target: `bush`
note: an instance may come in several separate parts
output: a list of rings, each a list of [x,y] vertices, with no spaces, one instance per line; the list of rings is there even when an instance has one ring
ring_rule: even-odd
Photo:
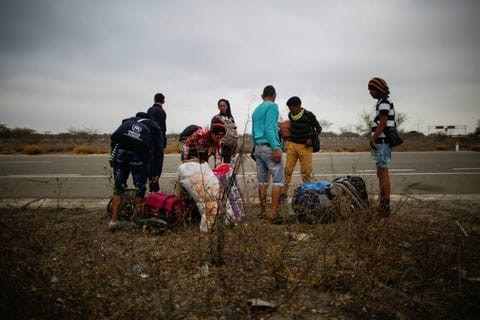
[[[28,155],[35,155],[44,153],[44,149],[41,147],[37,145],[27,145],[23,147],[23,153],[27,154]]]
[[[51,154],[52,153],[63,153],[67,151],[64,145],[56,144],[51,144],[53,145],[49,145],[45,146],[44,151],[45,149],[45,153]]]
[[[73,149],[73,153],[78,154],[92,154],[96,153],[96,149],[90,146],[86,145],[78,145],[80,146],[75,146]]]
[[[164,153],[166,154],[175,153],[179,153],[181,149],[179,142],[174,144],[170,144],[164,149]]]
[[[476,152],[480,151],[480,145],[472,145],[471,147],[471,151],[478,151]]]
[[[98,147],[97,149],[97,153],[100,154],[110,154],[111,151],[109,147]]]

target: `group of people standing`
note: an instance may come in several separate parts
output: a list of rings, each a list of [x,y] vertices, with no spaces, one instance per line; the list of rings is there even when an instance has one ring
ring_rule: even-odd
[[[117,230],[119,226],[118,217],[123,195],[129,175],[131,174],[136,191],[133,212],[137,215],[142,209],[147,189],[147,182],[150,181],[149,186],[150,191],[155,192],[160,191],[159,179],[162,173],[164,158],[164,151],[167,145],[166,128],[167,115],[164,109],[165,97],[161,92],[154,95],[154,104],[144,112],[138,112],[134,117],[126,118],[111,136],[111,165],[113,169],[114,183],[114,193],[112,199],[112,216],[108,226],[111,231]],[[204,129],[196,125],[190,125],[179,135],[182,143],[181,158],[182,162],[189,161],[205,162],[214,154],[215,164],[224,163],[230,163],[236,148],[235,144],[224,142],[228,127],[235,129],[235,122],[231,112],[229,100],[221,99],[217,103],[219,111],[211,120],[210,129]]]
[[[282,155],[282,143],[278,125],[279,111],[278,106],[275,102],[277,92],[273,86],[269,85],[264,88],[262,95],[263,102],[257,106],[252,115],[252,136],[254,147],[253,156],[256,162],[257,174],[259,188],[258,192],[260,203],[260,215],[269,219],[274,223],[279,220],[278,209],[282,200],[286,199],[296,163],[300,162],[302,182],[311,182],[313,169],[312,164],[312,144],[314,135],[319,135],[322,129],[314,114],[302,107],[300,98],[295,96],[288,99],[287,104],[289,111],[289,133],[287,138],[286,157],[285,165]],[[390,191],[389,166],[391,158],[391,146],[384,132],[385,127],[395,127],[395,111],[393,103],[390,97],[390,90],[385,80],[375,76],[368,82],[368,90],[372,98],[376,99],[372,121],[371,136],[369,141],[372,155],[375,161],[380,192],[378,215],[385,217],[390,216]],[[272,186],[271,191],[271,205],[270,210],[267,214],[267,191],[271,181]]]
[[[279,108],[275,101],[277,93],[273,85],[266,85],[261,96],[263,100],[252,113],[252,137],[253,147],[252,156],[256,163],[260,209],[260,215],[275,222],[279,219],[278,211],[281,201],[286,200],[296,162],[300,162],[302,181],[307,182],[311,181],[313,172],[312,159],[314,137],[319,135],[322,129],[314,114],[302,107],[301,98],[294,96],[287,99],[289,126],[287,135],[280,135],[279,126]],[[165,96],[158,92],[154,97],[154,104],[144,112],[139,112],[133,117],[125,119],[117,130],[112,134],[111,141],[112,152],[111,161],[114,176],[115,188],[112,200],[112,217],[108,227],[114,232],[118,227],[118,213],[128,177],[131,172],[136,191],[134,206],[134,212],[140,212],[145,196],[148,178],[150,181],[150,191],[159,191],[159,178],[162,173],[165,149],[167,145],[166,130],[166,113],[164,109]],[[235,136],[229,140],[232,131],[236,133],[236,128],[229,101],[223,98],[217,101],[218,112],[211,120],[209,130],[196,125],[190,125],[179,135],[182,143],[181,160],[205,162],[214,155],[214,164],[230,163],[237,150]],[[380,199],[379,214],[387,216],[390,214],[390,187],[388,166],[391,158],[391,149],[383,131],[386,126],[395,126],[395,112],[387,83],[382,78],[374,78],[369,81],[368,88],[370,94],[376,101],[370,144],[377,168],[380,190]],[[271,182],[271,207],[267,214],[267,192]],[[283,159],[282,138],[286,140],[286,164]]]
[[[300,162],[302,181],[307,182],[311,181],[313,169],[312,160],[313,149],[312,145],[314,137],[319,135],[322,129],[318,121],[313,113],[303,108],[299,97],[295,96],[288,99],[287,104],[289,111],[288,116],[289,120],[288,133],[280,134],[278,125],[279,111],[278,106],[275,102],[276,96],[276,90],[271,84],[264,88],[262,95],[263,102],[257,106],[252,115],[252,136],[254,148],[254,158],[256,162],[258,184],[259,188],[258,192],[260,205],[260,215],[275,222],[279,220],[278,211],[281,200],[286,200],[296,162]],[[271,193],[271,207],[268,215],[266,209],[268,188],[270,179],[272,184]],[[282,138],[287,139],[286,156],[286,164],[284,165],[282,154]]]

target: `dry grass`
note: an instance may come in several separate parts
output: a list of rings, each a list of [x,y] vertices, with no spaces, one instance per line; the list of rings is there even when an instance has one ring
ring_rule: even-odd
[[[25,145],[31,145],[41,149],[42,153],[75,153],[77,149],[79,154],[98,153],[104,153],[106,154],[110,152],[110,141],[107,137],[92,141],[80,140],[42,139],[39,138],[34,141],[27,141],[8,139],[0,139],[0,154],[25,153]],[[454,151],[458,142],[461,151],[479,151],[480,147],[479,142],[480,136],[448,137],[450,136],[424,136],[404,135],[404,144],[395,148],[395,151]],[[364,137],[347,138],[343,137],[335,137],[324,135],[321,138],[321,143],[322,151],[329,152],[364,152],[370,150],[368,139]],[[175,137],[170,137],[165,153],[179,153],[181,145]],[[246,138],[244,152],[249,153],[251,149],[250,138]]]
[[[113,235],[107,229],[107,218],[104,210],[70,209],[2,209],[0,216],[1,237],[0,248],[1,314],[14,319],[46,318],[73,319],[300,319],[473,319],[480,311],[480,264],[478,246],[480,242],[479,203],[448,203],[412,201],[396,204],[394,216],[379,220],[370,209],[358,215],[332,224],[304,224],[272,225],[254,217],[259,208],[253,205],[247,206],[249,215],[244,224],[223,228],[212,235],[200,234],[197,226],[186,226],[160,236],[128,225]],[[247,299],[258,298],[274,303],[278,306],[269,313],[258,313],[256,309],[248,307]]]
[[[43,154],[44,152],[44,148],[38,145],[36,145],[30,144],[32,145],[27,145],[23,147],[23,153],[27,154],[28,155],[34,155]]]
[[[181,147],[180,143],[176,143],[178,144],[173,144],[167,145],[167,146],[164,151],[166,154],[175,153],[180,153]]]
[[[92,154],[96,153],[96,148],[86,145],[78,145],[80,146],[75,146],[72,151],[73,151],[74,154]]]
[[[102,154],[109,153],[110,149],[106,147],[102,146],[78,145],[80,146],[74,146],[72,150],[73,154]]]
[[[480,151],[480,144],[474,144],[476,145],[472,145],[471,148],[472,151],[478,151],[476,152]]]

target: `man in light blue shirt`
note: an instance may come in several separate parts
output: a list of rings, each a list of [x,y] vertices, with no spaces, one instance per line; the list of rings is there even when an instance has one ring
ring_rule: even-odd
[[[252,136],[255,153],[258,183],[259,185],[260,215],[266,217],[266,200],[270,173],[272,177],[272,189],[271,194],[272,198],[269,218],[274,222],[280,221],[277,212],[280,202],[281,193],[284,183],[284,168],[278,124],[279,114],[279,106],[275,103],[276,93],[274,86],[269,85],[264,88],[262,96],[263,102],[257,106],[252,115]]]

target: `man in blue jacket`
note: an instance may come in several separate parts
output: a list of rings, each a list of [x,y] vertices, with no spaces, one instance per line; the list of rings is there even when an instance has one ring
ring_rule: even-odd
[[[111,145],[112,149],[111,164],[113,168],[114,182],[114,193],[112,199],[112,215],[109,224],[109,229],[113,232],[119,228],[118,215],[122,199],[122,196],[125,191],[129,175],[131,172],[136,192],[134,203],[134,214],[138,214],[142,209],[147,186],[146,185],[149,178],[153,182],[158,182],[159,174],[158,165],[160,152],[158,139],[161,135],[161,131],[157,124],[144,112],[138,112],[135,117],[124,119],[121,124],[111,136]]]
[[[282,188],[284,184],[284,169],[278,123],[279,115],[279,110],[278,106],[275,102],[276,96],[276,91],[273,86],[269,85],[264,88],[262,96],[263,102],[257,106],[252,115],[252,137],[255,150],[254,154],[256,161],[257,177],[259,186],[260,212],[261,217],[266,215],[266,200],[269,181],[269,174],[272,174],[271,208],[269,218],[274,222],[279,220],[277,211],[279,206]]]
[[[166,131],[166,120],[167,116],[163,106],[165,102],[165,96],[161,93],[157,93],[154,97],[154,103],[147,111],[147,113],[154,122],[159,126],[160,130],[158,141],[159,141],[159,157],[158,166],[159,177],[161,176],[163,168],[164,156],[164,150],[167,144]],[[153,191],[159,191],[159,186],[158,181],[152,185]]]

